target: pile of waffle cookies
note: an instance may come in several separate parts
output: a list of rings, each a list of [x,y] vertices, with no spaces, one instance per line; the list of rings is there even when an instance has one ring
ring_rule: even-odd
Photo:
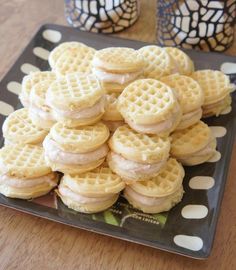
[[[157,213],[169,210],[182,199],[184,192],[183,187],[184,169],[182,165],[193,166],[206,162],[216,154],[216,140],[210,128],[200,119],[212,116],[218,116],[230,107],[231,101],[230,93],[232,88],[228,77],[219,71],[209,70],[195,71],[193,62],[184,52],[176,48],[163,48],[156,46],[145,46],[138,50],[122,47],[113,47],[97,50],[78,42],[67,42],[59,45],[50,53],[49,60],[51,71],[43,71],[31,73],[23,78],[20,99],[24,108],[17,110],[8,116],[3,125],[5,144],[0,151],[0,193],[13,198],[29,199],[44,195],[54,189],[65,205],[79,212],[92,213],[102,211],[112,206],[117,200],[121,192],[130,204],[146,213]]]

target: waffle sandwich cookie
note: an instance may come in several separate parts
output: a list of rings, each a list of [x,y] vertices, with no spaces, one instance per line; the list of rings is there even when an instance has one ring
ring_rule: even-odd
[[[105,109],[105,97],[104,92],[95,76],[78,73],[76,74],[70,74],[52,83],[49,88],[46,95],[46,102],[52,110],[55,118],[58,122],[60,122],[69,127],[74,127],[93,124],[99,121],[104,113]]]
[[[48,133],[47,130],[40,128],[42,127],[37,127],[32,121],[29,114],[29,110],[27,108],[23,108],[15,111],[8,116],[4,122],[2,127],[3,135],[4,139],[5,137],[5,144],[9,144],[9,145],[18,143],[27,144],[41,144],[45,137]]]
[[[38,83],[46,80],[47,81],[53,81],[56,79],[56,75],[54,72],[48,71],[40,71],[38,72],[33,72],[28,75],[24,76],[23,80],[22,81],[22,88],[19,98],[21,102],[24,107],[29,107],[30,103],[30,94],[33,87],[35,85]]]
[[[124,120],[122,116],[117,109],[117,100],[118,94],[114,93],[106,95],[106,100],[107,104],[106,105],[105,112],[102,118],[103,122],[107,125],[110,131],[113,132],[120,126],[124,125]]]
[[[97,77],[101,83],[105,91],[109,93],[114,92],[120,92],[130,83],[135,80],[142,75],[142,72],[144,64],[142,56],[139,55],[136,50],[130,48],[120,47],[110,47],[97,51],[94,56],[93,61],[93,72]]]
[[[166,76],[177,72],[174,61],[173,60],[167,52],[162,48],[158,46],[152,45],[150,46],[145,46],[138,50],[139,55],[143,57],[144,61],[144,68],[143,72],[145,78],[149,78],[158,79],[164,76]]]
[[[163,48],[168,54],[172,59],[175,65],[177,73],[181,74],[182,75],[191,75],[194,71],[194,64],[193,62],[188,55],[181,50],[175,47],[165,47],[167,48]]]
[[[171,156],[175,158],[183,164],[188,166],[197,165],[205,162],[211,158],[215,154],[216,150],[216,139],[213,135],[211,130],[208,125],[201,121],[200,121],[194,125],[185,129],[173,132],[171,136],[172,140],[171,149]]]
[[[44,159],[43,148],[39,146],[23,144],[18,144],[13,146],[4,146],[0,151],[0,193],[8,197],[15,198],[25,199],[29,199],[41,196],[46,194],[57,185],[58,179],[57,174],[52,172],[49,166],[47,166]]]
[[[165,164],[169,156],[170,146],[170,141],[168,137],[162,138],[156,135],[151,135],[141,134],[131,129],[127,124],[118,128],[110,139],[109,144],[111,151],[108,155],[107,160],[108,164],[112,171],[116,173],[122,177],[124,181],[128,183],[141,180],[148,179],[158,174],[161,169]]]
[[[40,82],[33,86],[32,90],[30,94],[30,100],[29,113],[32,121],[36,126],[41,127],[48,130],[55,124],[55,120],[53,115],[52,110],[46,103],[46,94],[52,82],[53,81],[47,80]]]
[[[231,107],[231,98],[230,93],[232,89],[232,85],[230,83],[229,77],[223,73],[219,71],[209,70],[202,70],[194,72],[190,77],[197,81],[202,88],[204,92],[205,98],[204,103],[202,108],[203,110],[203,117],[208,117],[216,115],[217,116],[221,114],[225,110]]]
[[[185,173],[183,168],[181,164],[174,159],[170,158],[164,167],[156,177],[150,178],[152,179],[133,183],[125,187],[124,195],[128,202],[136,208],[139,209],[145,213],[158,213],[168,211],[178,203],[180,202],[182,198],[184,193],[182,184]]]
[[[201,119],[202,115],[202,106],[204,102],[204,93],[200,85],[196,81],[189,77],[182,75],[174,74],[163,78],[162,77],[161,81],[170,86],[174,90],[176,94],[182,111],[182,115],[181,120],[176,129],[177,130],[186,128],[196,123]]]
[[[99,212],[105,210],[113,205],[117,201],[120,191],[124,189],[125,185],[119,176],[115,174],[107,167],[102,166],[90,172],[83,173],[74,175],[65,174],[62,179],[57,191],[58,196],[59,196],[65,205],[74,210],[79,212],[86,213],[94,213]]]
[[[75,73],[81,73],[90,74],[92,70],[92,60],[96,50],[90,47],[86,46],[79,45],[77,44],[79,46],[73,47],[69,46],[66,50],[64,47],[64,51],[60,54],[58,52],[58,58],[55,63],[52,70],[56,73],[58,77],[64,76],[68,74]],[[53,58],[57,59],[57,54],[54,53],[54,57],[51,56],[50,61],[49,59],[51,65],[52,59]]]
[[[106,143],[109,136],[109,131],[107,127],[102,123],[98,123],[94,125],[74,128],[68,128],[64,126],[59,122],[52,127],[48,136],[44,139],[43,145],[45,152],[45,157],[47,164],[51,167],[53,171],[59,171],[68,174],[74,174],[81,173],[92,170],[99,166],[103,163],[108,152],[108,147]]]
[[[182,113],[178,102],[176,97],[171,88],[167,85],[157,80],[151,79],[142,79],[134,82],[124,89],[123,93],[118,97],[117,107],[119,111],[124,118],[126,123],[133,129],[138,132],[143,133],[152,134],[156,134],[160,136],[168,136],[178,125],[181,119]]]
[[[63,53],[68,50],[80,50],[81,47],[86,47],[86,45],[82,43],[78,42],[77,42],[71,41],[73,42],[66,42],[62,43],[54,48],[50,53],[49,56],[48,61],[51,68],[52,69],[54,69],[58,60]]]

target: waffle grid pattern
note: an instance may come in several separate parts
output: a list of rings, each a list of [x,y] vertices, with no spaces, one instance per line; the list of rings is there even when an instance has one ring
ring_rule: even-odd
[[[112,172],[110,168],[106,167],[101,167],[92,171],[72,176],[73,175],[65,176],[64,177],[65,182],[73,191],[74,187],[78,193],[90,193],[90,192],[102,194],[107,193],[117,193],[121,191],[124,187],[124,184],[119,176],[113,173]]]
[[[187,113],[195,110],[200,108],[203,104],[204,100],[204,95],[203,91],[201,87],[196,81],[189,77],[182,75],[175,74],[162,78],[161,81],[170,86],[174,90],[177,95],[178,100],[182,109],[183,113]]]
[[[175,192],[181,185],[183,180],[184,174],[184,170],[181,164],[171,157],[167,162],[165,166],[157,176],[146,181],[140,181],[130,185],[132,189],[133,189],[137,192],[146,196],[155,197],[160,197],[169,195]]]
[[[25,108],[17,110],[10,115],[8,117],[5,121],[3,128],[4,137],[8,138],[17,139],[25,141],[26,139],[27,143],[29,139],[32,141],[39,138],[43,139],[46,135],[47,133],[48,132],[43,129],[34,125],[30,117],[29,116],[28,109]]]
[[[177,48],[172,47],[169,47],[165,48],[166,52],[173,58],[176,64],[177,64],[179,73],[183,75],[190,75],[194,70],[194,65],[192,61],[188,56],[188,55],[184,53],[184,52]]]
[[[146,46],[138,50],[138,53],[143,56],[144,60],[145,60],[144,71],[144,76],[147,78],[152,78],[157,79],[168,75],[172,73],[173,67],[173,62],[172,62],[170,57],[166,51],[162,48],[157,46]]]
[[[159,121],[164,120],[164,116],[169,113],[170,113],[175,103],[175,98],[172,91],[170,87],[159,81],[151,79],[141,79],[143,80],[138,80],[132,83],[127,87],[125,89],[119,97],[117,106],[124,118],[132,119],[135,123],[140,124],[152,124],[152,119],[155,123]]]
[[[97,79],[92,75],[85,76],[84,74],[71,74],[64,77],[52,83],[49,89],[47,94],[54,103],[61,104],[61,106],[70,106],[72,102],[81,108],[86,107],[87,103],[90,104],[93,102],[93,104],[100,98],[103,92]]]
[[[0,157],[1,165],[4,166],[3,170],[8,170],[11,175],[12,170],[19,178],[22,174],[26,177],[36,177],[44,175],[50,172],[50,168],[46,164],[44,159],[44,155],[43,148],[38,146],[30,145],[26,145],[18,144],[13,147],[11,146],[6,146],[0,150]]]
[[[86,145],[86,149],[91,148],[93,145],[102,144],[108,139],[109,135],[109,131],[107,127],[102,123],[98,123],[94,125],[88,126],[84,126],[71,129],[66,127],[61,123],[56,123],[51,129],[50,133],[54,140],[60,144],[69,145],[74,145],[77,149],[77,147],[83,149]]]
[[[130,71],[135,71],[140,69],[143,65],[143,60],[142,56],[139,55],[136,50],[130,48],[120,47],[110,47],[112,48],[107,48],[100,50],[95,53],[94,58],[93,65],[96,67],[107,70],[118,69],[118,70],[122,69],[126,70],[127,69]],[[98,60],[99,64],[96,64]],[[101,66],[101,63],[105,64]]]
[[[64,42],[59,45],[52,50],[49,56],[49,58],[48,60],[50,65],[52,69],[55,67],[56,63],[59,58],[66,50],[71,49],[76,49],[82,47],[83,47],[87,46],[82,43],[78,42]]]
[[[156,161],[159,160],[163,160],[167,158],[169,153],[170,146],[170,142],[168,137],[160,137],[156,135],[150,135],[142,134],[138,133],[131,129],[126,125],[125,125],[118,128],[113,135],[110,141],[110,146],[113,151],[117,153],[121,153],[125,157],[129,158],[131,156],[135,155],[135,153],[142,159],[141,157],[146,155],[150,157]]]
[[[176,131],[171,135],[172,139],[171,152],[174,155],[179,155],[182,153],[186,154],[190,154],[198,151],[205,147],[209,142],[212,137],[211,129],[208,126],[208,125],[201,121],[198,122],[198,123],[189,127],[183,130],[177,131]]]
[[[72,73],[76,73],[78,72],[85,73],[87,74],[92,72],[92,60],[96,50],[92,48],[85,46],[78,48],[69,48],[62,53],[58,59],[53,70],[54,71],[58,74],[63,76],[64,75]]]
[[[211,104],[216,102],[222,99],[227,95],[230,93],[231,86],[230,85],[229,77],[219,71],[209,70],[202,70],[194,72],[191,76],[191,77],[199,83],[203,90],[205,95],[205,98],[204,105]]]
[[[39,72],[34,72],[24,77],[22,83],[22,95],[27,96],[29,96],[33,86],[40,82],[48,80],[52,81],[56,80],[56,74],[50,71],[41,71]]]

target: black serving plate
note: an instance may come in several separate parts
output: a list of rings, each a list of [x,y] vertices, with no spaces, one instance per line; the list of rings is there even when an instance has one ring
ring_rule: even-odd
[[[109,210],[96,214],[81,214],[69,209],[52,193],[37,199],[27,201],[0,196],[0,204],[12,208],[58,222],[80,228],[156,248],[195,258],[205,258],[209,256],[212,246],[218,217],[229,165],[233,145],[236,123],[236,111],[235,96],[233,97],[232,111],[217,118],[212,118],[206,121],[211,126],[220,126],[222,131],[227,131],[223,137],[217,139],[218,145],[218,151],[222,154],[219,161],[186,168],[186,175],[184,181],[185,194],[181,203],[168,212],[154,215],[144,214],[130,206],[125,199],[121,196],[116,204]],[[2,124],[7,114],[20,107],[17,94],[20,89],[20,85],[23,75],[33,69],[48,70],[49,66],[46,60],[48,52],[62,42],[69,41],[79,41],[98,49],[110,46],[127,46],[137,49],[147,44],[147,43],[82,32],[72,28],[48,24],[41,27],[10,70],[0,83],[0,124]],[[186,51],[193,60],[197,69],[220,69],[224,62],[236,62],[236,58],[221,54]],[[189,180],[196,176],[202,176],[206,178]],[[233,81],[235,74],[230,74]]]

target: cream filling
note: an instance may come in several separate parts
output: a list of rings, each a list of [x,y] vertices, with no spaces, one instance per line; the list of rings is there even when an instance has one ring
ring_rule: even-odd
[[[127,171],[128,173],[143,174],[147,175],[152,174],[153,174],[159,171],[165,163],[167,161],[161,161],[157,163],[149,164],[145,164],[129,160],[116,153],[112,152],[111,153],[111,158],[112,160],[115,164],[118,169],[122,171]]]
[[[47,99],[47,103],[53,110],[56,114],[62,117],[73,119],[83,119],[95,117],[104,112],[105,112],[105,108],[106,100],[104,95],[98,102],[96,102],[93,106],[80,110],[72,110],[74,111],[66,110],[61,110],[52,105],[52,104],[49,99]]]
[[[32,113],[37,115],[41,118],[48,121],[55,121],[55,120],[51,111],[50,112],[50,107],[48,112],[43,110],[37,106],[35,104],[31,103],[30,108],[29,108]]]
[[[206,105],[203,105],[203,109],[205,110],[209,110],[214,109],[219,106],[224,105],[225,101],[225,97],[224,99],[214,103]]]
[[[143,72],[141,71],[129,73],[124,73],[120,74],[116,73],[112,73],[101,70],[102,69],[93,68],[93,73],[100,81],[105,82],[123,84],[125,84],[134,80]]]
[[[128,195],[128,197],[129,197],[140,204],[148,206],[156,206],[160,205],[166,201],[168,200],[168,196],[159,198],[155,197],[149,197],[138,193],[131,188],[132,187],[126,186],[124,193]]]
[[[212,147],[212,143],[214,142],[215,138],[210,141],[209,142],[205,147],[198,151],[191,154],[192,155],[179,156],[179,160],[184,160],[189,158],[202,157],[206,156],[210,154],[212,154],[213,155],[216,151],[216,149]]]
[[[209,110],[214,110],[218,109],[221,110],[230,105],[231,101],[230,95],[227,95],[226,97],[219,101],[211,104],[205,105],[203,105],[203,111],[206,112],[211,111]]]
[[[35,178],[29,179],[23,179],[10,176],[6,174],[1,175],[0,178],[0,185],[11,186],[9,187],[16,188],[24,188],[35,187],[41,184],[47,183],[48,184],[52,187],[56,186],[58,184],[52,179],[55,179],[55,174],[51,173],[50,174],[43,176]]]
[[[67,197],[76,202],[81,204],[92,203],[98,203],[107,201],[113,197],[114,195],[115,194],[105,195],[102,197],[90,197],[84,196],[80,194],[76,193],[71,190],[66,186],[62,184],[60,184],[58,188],[60,194],[63,196]]]
[[[108,152],[108,148],[107,144],[104,144],[93,151],[85,153],[74,153],[66,152],[60,149],[57,144],[54,140],[48,137],[46,137],[43,143],[44,151],[45,149],[45,154],[50,160],[51,161],[56,163],[72,165],[80,165],[87,164],[105,157],[106,156]]]
[[[132,120],[128,119],[126,119],[126,121],[130,126],[130,127],[139,132],[144,133],[154,133],[156,134],[171,130],[174,125],[176,121],[179,116],[179,109],[176,109],[173,114],[170,118],[164,121],[158,122],[160,123],[146,125],[138,124],[134,123]],[[178,105],[177,107],[179,108]]]
[[[161,123],[146,125],[136,124],[132,121],[128,119],[126,119],[126,121],[129,125],[129,126],[135,130],[136,130],[142,133],[160,133],[166,130],[172,129],[171,128],[173,124],[173,120],[171,119],[169,119],[165,121],[159,122]]]

